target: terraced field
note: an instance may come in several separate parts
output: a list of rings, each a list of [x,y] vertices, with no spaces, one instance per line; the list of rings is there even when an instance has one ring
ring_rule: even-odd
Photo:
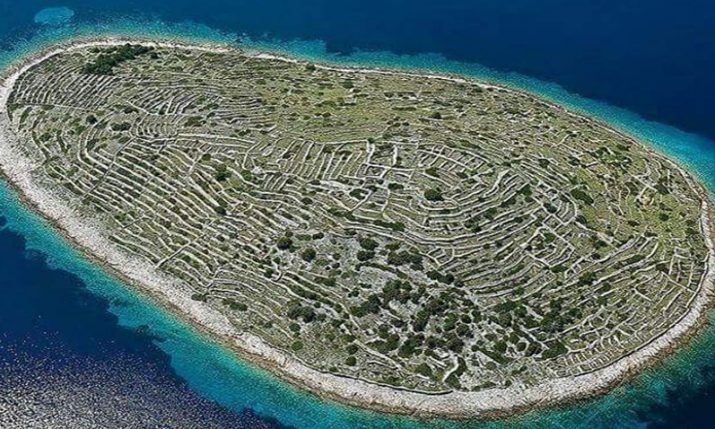
[[[406,74],[335,69],[238,52],[213,53],[190,49],[128,46],[83,48],[54,56],[21,75],[13,90],[8,109],[12,128],[26,143],[27,154],[40,163],[35,177],[61,189],[67,201],[102,221],[115,245],[191,286],[194,300],[204,301],[227,315],[238,330],[248,331],[318,370],[420,391],[474,390],[508,386],[533,386],[545,380],[588,373],[601,369],[661,336],[687,312],[705,277],[708,253],[701,223],[702,197],[692,179],[670,161],[606,127],[525,94],[485,84]]]

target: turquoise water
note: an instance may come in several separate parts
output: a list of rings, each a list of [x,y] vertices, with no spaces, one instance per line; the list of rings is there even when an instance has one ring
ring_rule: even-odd
[[[53,7],[40,10],[34,17],[34,22],[43,25],[62,25],[68,23],[74,15],[74,11],[72,9],[65,7]]]
[[[709,328],[690,345],[667,360],[664,366],[647,372],[631,382],[598,399],[561,409],[534,413],[514,419],[487,423],[423,422],[362,411],[317,399],[279,381],[265,372],[243,362],[112,278],[71,249],[45,222],[23,208],[5,185],[0,184],[0,211],[7,221],[6,228],[25,236],[27,248],[47,254],[49,266],[72,273],[79,277],[91,293],[108,301],[110,312],[116,316],[120,325],[132,329],[147,325],[159,339],[154,344],[170,358],[171,367],[192,389],[224,406],[237,411],[250,408],[260,415],[274,418],[283,424],[299,428],[391,428],[518,427],[528,423],[536,427],[636,427],[653,408],[674,401],[669,392],[676,391],[682,396],[695,395],[713,381],[711,352],[715,349],[715,330]],[[113,21],[111,25],[61,25],[48,28],[32,38],[15,43],[12,50],[1,53],[0,64],[6,65],[42,46],[79,35],[90,36],[99,34],[130,35],[179,38],[188,41],[238,42],[241,47],[266,50],[335,64],[430,70],[476,77],[530,91],[607,122],[635,136],[676,159],[699,176],[712,193],[715,188],[715,143],[658,123],[646,121],[633,113],[571,94],[554,84],[545,83],[516,74],[501,73],[477,65],[450,61],[439,55],[397,55],[386,52],[358,52],[348,55],[330,54],[321,41],[275,42],[263,39],[258,41],[194,24],[171,25],[160,21],[137,22],[125,19]]]

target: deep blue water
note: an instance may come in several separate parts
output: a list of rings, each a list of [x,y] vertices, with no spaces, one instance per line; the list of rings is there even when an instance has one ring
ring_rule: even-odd
[[[395,67],[421,67],[478,76],[528,89],[613,123],[685,163],[702,178],[712,192],[715,188],[715,123],[711,104],[715,97],[715,3],[707,2],[544,0],[339,1],[309,0],[290,2],[275,0],[250,1],[66,0],[57,2],[0,0],[0,65],[45,42],[77,33],[156,33],[232,41],[240,38],[251,46],[267,48],[327,61]],[[135,414],[148,427],[153,419],[171,427],[188,427],[204,419],[205,426],[228,427],[372,428],[533,426],[538,427],[711,427],[715,390],[715,330],[710,329],[665,364],[604,397],[583,404],[487,425],[459,425],[442,422],[418,422],[363,412],[317,400],[240,361],[117,282],[80,257],[37,218],[23,209],[5,186],[0,186],[0,396],[22,383],[23,389],[54,389],[62,393],[68,386],[105,384],[107,389],[85,389],[105,414],[120,410],[127,418],[122,427],[132,427],[130,417]],[[117,392],[134,401],[113,406]]]
[[[108,301],[87,291],[80,279],[71,273],[49,267],[44,254],[36,250],[26,249],[24,237],[3,228],[0,232],[0,335],[0,395],[20,386],[31,393],[46,392],[56,396],[70,386],[101,386],[100,390],[90,390],[91,400],[104,403],[98,410],[103,413],[140,413],[145,406],[151,408],[151,415],[142,419],[141,424],[163,423],[178,424],[187,427],[275,428],[284,427],[269,419],[260,419],[249,408],[235,412],[202,397],[190,389],[182,379],[176,376],[171,366],[170,357],[154,344],[164,339],[152,334],[151,327],[144,325],[131,329],[119,327],[117,317],[110,312]],[[128,407],[119,407],[112,404],[118,394],[126,395],[138,402]],[[126,415],[121,421],[126,427],[135,426],[136,420]],[[0,225],[5,224],[5,218],[0,217]],[[85,405],[74,401],[75,406]]]

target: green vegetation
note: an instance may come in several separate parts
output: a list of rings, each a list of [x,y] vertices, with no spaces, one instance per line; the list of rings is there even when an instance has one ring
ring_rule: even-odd
[[[429,201],[435,202],[444,200],[443,199],[442,193],[439,189],[433,188],[424,191],[424,197]]]
[[[311,248],[306,248],[301,252],[301,256],[306,262],[310,262],[314,260],[316,256],[316,252],[315,249]]]
[[[19,79],[9,96],[7,122],[33,161],[38,182],[60,187],[88,222],[105,225],[110,242],[192,291],[189,296],[223,314],[235,328],[295,356],[312,368],[375,382],[431,392],[484,390],[495,387],[538,385],[554,375],[573,377],[607,365],[655,338],[690,309],[706,271],[707,254],[700,217],[701,197],[688,179],[664,159],[622,135],[521,92],[422,76],[366,73],[248,56],[240,52],[215,53],[133,45],[78,49],[28,71],[28,79]]]
[[[103,49],[97,57],[92,61],[85,64],[81,71],[86,74],[105,75],[113,75],[115,67],[126,61],[132,60],[139,56],[143,55],[152,51],[153,47],[148,47],[141,45],[126,44],[121,46],[114,46]]]

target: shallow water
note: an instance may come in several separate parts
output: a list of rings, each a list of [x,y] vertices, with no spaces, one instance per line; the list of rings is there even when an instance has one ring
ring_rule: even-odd
[[[378,428],[447,427],[611,427],[704,427],[710,420],[711,392],[715,392],[715,366],[711,357],[715,344],[715,330],[709,329],[658,369],[648,372],[606,396],[582,404],[491,423],[420,422],[361,411],[318,400],[237,359],[112,278],[77,254],[41,220],[24,209],[5,185],[0,185],[0,395],[23,384],[26,391],[36,391],[48,381],[58,394],[81,385],[86,394],[69,396],[97,404],[104,418],[120,411],[128,419],[145,422],[162,421],[169,427],[191,427],[202,416],[217,427]],[[671,86],[656,94],[644,94],[643,84],[627,78],[649,62],[640,58],[617,58],[616,63],[628,69],[614,78],[616,86],[630,82],[632,87],[614,95],[602,88],[609,75],[592,71],[590,83],[585,76],[561,76],[578,69],[568,63],[574,40],[566,46],[554,46],[562,55],[551,63],[543,51],[526,52],[528,46],[553,43],[554,28],[519,48],[527,58],[514,59],[506,50],[521,38],[534,37],[533,21],[522,30],[513,21],[526,12],[492,2],[481,2],[479,8],[464,2],[446,2],[447,13],[419,2],[407,12],[414,18],[398,30],[386,26],[407,4],[373,6],[309,2],[302,7],[270,1],[290,12],[285,16],[265,11],[249,1],[236,5],[210,0],[198,4],[174,1],[171,9],[151,1],[119,1],[107,2],[65,1],[64,21],[48,25],[34,24],[35,15],[50,4],[38,1],[10,5],[0,0],[0,38],[6,49],[0,53],[0,64],[6,64],[38,47],[79,34],[149,34],[233,43],[239,38],[243,46],[276,51],[332,63],[443,71],[493,80],[536,93],[603,120],[638,137],[675,158],[701,177],[712,193],[715,188],[715,143],[709,139],[641,118],[641,114],[713,137],[706,123],[692,123],[707,108],[696,103],[702,95],[677,83],[674,90],[693,102],[683,106],[670,96]],[[582,10],[558,1],[541,1],[541,9],[528,5],[535,21],[581,19]],[[631,107],[629,111],[573,95],[557,85],[516,74],[515,69],[565,84],[583,94],[596,94],[616,105]],[[517,33],[510,37],[486,39],[499,46],[487,48],[483,38],[506,30],[476,27],[490,24],[484,16],[501,17],[503,25]],[[675,62],[684,53],[670,49],[688,35],[678,33],[662,49],[663,63]],[[624,1],[612,13],[611,31],[622,30],[618,23],[635,13]],[[103,379],[127,400],[119,402],[89,387]],[[691,9],[691,37],[709,35],[697,34],[703,13]],[[592,37],[600,36],[603,17],[595,15]],[[673,11],[673,29],[681,25],[683,10]],[[690,63],[703,66],[702,51],[692,54]],[[644,78],[647,82],[661,75],[661,85],[667,84],[661,69]],[[648,101],[660,109],[655,116],[649,109],[637,109]],[[609,55],[626,55],[622,47],[608,47]],[[636,37],[637,41],[660,30],[657,26]],[[474,64],[476,58],[505,72]],[[559,5],[563,7],[556,16],[544,16]],[[376,31],[358,31],[357,22]],[[707,78],[697,75],[690,80],[693,85]],[[597,42],[590,40],[581,43],[583,50]],[[429,34],[416,37],[420,29],[429,28]],[[656,1],[650,14],[656,14],[661,6]],[[116,423],[129,428],[132,420]],[[443,52],[439,54],[416,54],[425,51]],[[715,75],[713,64],[705,68]],[[373,51],[354,51],[355,46]],[[659,22],[664,16],[647,18]],[[176,23],[189,18],[193,23]]]
[[[33,20],[36,24],[45,25],[51,25],[51,26],[67,24],[71,20],[74,15],[74,11],[66,7],[52,7],[43,9],[36,13]]]

